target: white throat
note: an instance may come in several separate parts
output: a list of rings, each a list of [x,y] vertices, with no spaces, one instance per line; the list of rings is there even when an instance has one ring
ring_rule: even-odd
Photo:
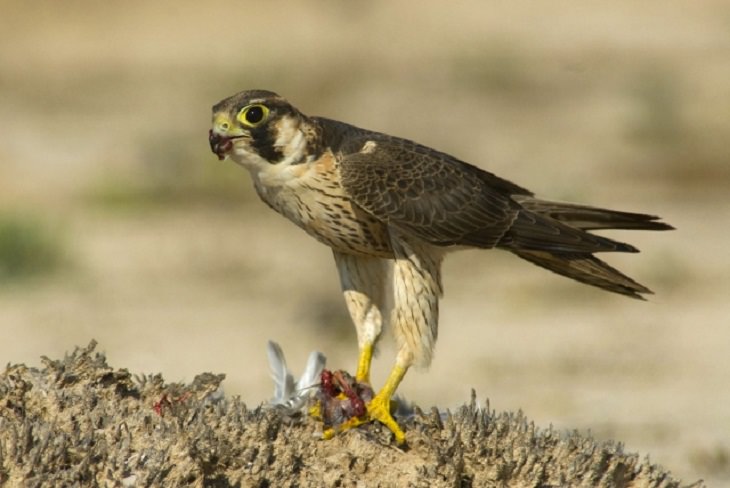
[[[300,162],[305,155],[307,142],[303,132],[300,130],[299,125],[289,118],[284,118],[279,123],[277,127],[278,131],[278,135],[274,144],[275,147],[280,148],[284,156],[283,159],[276,164],[286,166]]]

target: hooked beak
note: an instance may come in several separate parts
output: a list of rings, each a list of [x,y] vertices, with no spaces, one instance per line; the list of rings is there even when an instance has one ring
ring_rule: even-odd
[[[223,136],[217,133],[216,134],[211,128],[209,131],[209,141],[210,147],[212,152],[218,156],[219,160],[224,160],[227,154],[233,147],[232,138],[230,137]]]

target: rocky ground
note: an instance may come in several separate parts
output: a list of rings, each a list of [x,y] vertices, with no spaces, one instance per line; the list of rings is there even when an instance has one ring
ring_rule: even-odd
[[[677,487],[683,485],[670,472],[612,442],[599,443],[587,436],[537,427],[520,413],[498,413],[473,401],[447,415],[419,410],[406,422],[407,446],[400,448],[392,444],[389,432],[378,425],[368,425],[343,433],[328,441],[319,439],[320,424],[306,417],[291,418],[274,408],[249,408],[237,398],[226,398],[219,390],[225,375],[201,374],[190,384],[168,384],[160,375],[136,376],[125,369],[112,368],[92,344],[59,360],[44,358],[41,370],[20,364],[9,366],[0,377],[0,483],[4,486],[194,486],[319,487],[323,486],[434,487],[549,487],[572,486],[611,487]]]

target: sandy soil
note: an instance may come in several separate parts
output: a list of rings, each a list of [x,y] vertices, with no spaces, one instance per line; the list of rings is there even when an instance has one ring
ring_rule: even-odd
[[[593,432],[599,439],[617,439],[688,481],[703,478],[712,486],[730,483],[730,319],[729,203],[730,71],[730,11],[725,2],[702,1],[679,7],[657,1],[578,4],[517,2],[485,8],[483,2],[441,3],[376,2],[350,7],[334,2],[214,2],[127,3],[103,7],[84,1],[63,4],[3,1],[0,39],[0,206],[4,214],[27,215],[51,228],[68,255],[67,268],[51,276],[0,285],[0,362],[39,364],[39,355],[57,356],[96,337],[113,364],[185,381],[204,371],[227,373],[226,390],[254,406],[272,394],[265,354],[266,339],[279,340],[296,370],[313,348],[325,352],[330,367],[354,369],[356,347],[328,251],[255,200],[244,172],[216,161],[207,148],[209,109],[214,102],[243,88],[263,87],[279,91],[305,111],[408,137],[451,153],[519,183],[544,196],[659,214],[679,229],[670,233],[612,233],[637,245],[644,253],[609,260],[657,292],[646,304],[588,289],[497,252],[468,252],[449,257],[444,274],[446,293],[435,360],[429,372],[410,372],[399,392],[426,408],[459,406],[473,388],[499,410],[522,411],[539,425]],[[373,375],[376,385],[384,379],[394,354],[387,337]]]

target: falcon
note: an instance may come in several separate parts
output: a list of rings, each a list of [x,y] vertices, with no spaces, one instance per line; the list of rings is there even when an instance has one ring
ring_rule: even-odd
[[[381,390],[366,404],[366,414],[342,426],[339,430],[375,420],[390,428],[398,444],[405,442],[405,434],[391,415],[391,398],[411,366],[429,366],[437,337],[439,302],[442,292],[440,266],[447,252],[465,248],[502,249],[543,268],[586,284],[636,299],[653,292],[594,256],[603,252],[639,252],[634,246],[591,233],[598,229],[672,230],[655,216],[545,200],[535,197],[531,191],[450,155],[412,141],[322,117],[307,116],[278,94],[263,90],[242,91],[213,105],[209,145],[221,161],[228,157],[249,171],[258,195],[268,205],[332,249],[347,308],[357,330],[359,353],[355,381],[368,384],[374,349],[385,325],[392,327],[398,350],[394,366]]]

